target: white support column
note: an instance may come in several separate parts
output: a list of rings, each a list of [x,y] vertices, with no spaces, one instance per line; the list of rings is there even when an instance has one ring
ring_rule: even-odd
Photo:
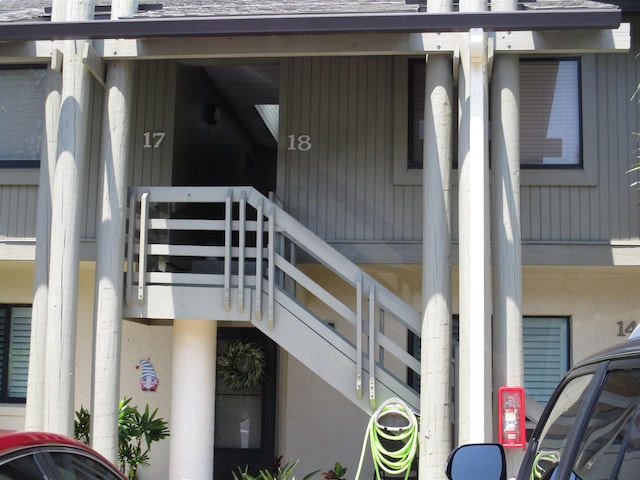
[[[452,66],[451,55],[428,55],[426,67],[425,90],[423,173],[423,261],[422,282],[423,308],[421,354],[421,386],[420,411],[430,413],[421,416],[420,432],[419,473],[420,480],[445,478],[444,466],[452,447],[451,442],[451,378],[452,332],[451,323],[450,204],[451,196],[450,187],[453,93]],[[427,11],[452,11],[452,1],[438,1],[427,2]]]
[[[505,54],[494,57],[492,76],[492,196],[493,296],[493,362],[494,412],[497,407],[497,389],[501,386],[524,386],[524,379],[522,325],[522,280],[520,210],[519,60],[518,55]],[[523,454],[521,450],[506,450],[508,474],[515,475]],[[491,10],[515,10],[517,5],[515,0],[493,0]]]
[[[214,430],[215,422],[215,397],[217,322],[200,320],[175,320],[173,328],[173,345],[170,453],[169,480],[210,480],[213,476]]]
[[[459,82],[460,126],[458,163],[459,167],[459,199],[460,329],[459,382],[459,443],[483,442],[491,439],[492,425],[491,405],[490,322],[491,303],[488,175],[487,80],[487,38],[482,29],[471,29],[468,42],[461,41],[461,63]],[[485,6],[470,1],[465,3],[467,8]]]
[[[57,155],[57,147],[58,125],[62,86],[61,67],[62,53],[54,48],[51,58],[50,67],[47,73],[47,97],[45,103],[45,121],[41,154],[36,229],[36,250],[34,272],[34,294],[32,308],[29,371],[25,412],[25,430],[36,431],[43,430],[44,426],[45,355],[46,343],[49,264],[50,260],[51,210],[51,191]],[[55,0],[52,5],[52,21],[60,21],[65,19],[65,0]]]
[[[86,159],[89,118],[88,113],[91,76],[83,63],[82,55],[84,42],[68,40],[64,44],[63,81],[59,124],[57,157],[52,194],[52,216],[51,251],[56,253],[50,260],[45,363],[45,392],[44,429],[68,435],[73,435],[75,366],[80,228],[80,222],[84,196],[83,184]],[[72,0],[67,11],[67,20],[85,20],[93,18],[93,2]]]
[[[94,330],[94,359],[91,438],[93,447],[113,462],[117,463],[118,439],[118,411],[120,375],[121,333],[123,297],[123,270],[127,183],[127,158],[130,137],[129,130],[132,112],[133,78],[133,61],[113,61],[107,66],[100,165],[101,171],[101,209],[102,213],[97,242]],[[137,0],[114,0],[112,7],[112,19],[134,13],[137,9]]]

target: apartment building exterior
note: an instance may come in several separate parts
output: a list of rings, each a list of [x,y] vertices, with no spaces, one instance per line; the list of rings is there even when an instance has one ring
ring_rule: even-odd
[[[636,156],[638,55],[636,2],[509,2],[411,3],[402,1],[217,3],[168,1],[155,5],[115,0],[109,6],[83,2],[9,2],[0,7],[0,304],[3,332],[0,427],[72,432],[73,412],[83,406],[92,410],[94,446],[107,456],[115,456],[117,400],[125,395],[156,408],[170,423],[172,437],[154,446],[151,465],[140,478],[226,478],[236,465],[265,466],[278,456],[301,459],[300,472],[331,467],[337,460],[355,472],[368,417],[383,400],[398,396],[421,415],[420,476],[441,475],[448,450],[457,443],[496,439],[495,393],[500,386],[525,386],[530,419],[572,362],[629,334],[640,315],[640,216],[630,167]],[[241,389],[228,381],[220,364],[237,340],[265,355],[264,378]],[[156,381],[141,382],[144,360],[152,364]],[[237,372],[245,381],[255,366]]]

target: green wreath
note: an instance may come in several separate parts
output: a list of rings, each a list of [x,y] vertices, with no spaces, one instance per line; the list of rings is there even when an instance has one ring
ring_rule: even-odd
[[[254,343],[243,339],[239,339],[229,344],[225,352],[218,357],[217,361],[219,368],[218,370],[221,375],[224,382],[228,387],[243,393],[253,390],[262,382],[265,372],[265,354],[263,349]]]

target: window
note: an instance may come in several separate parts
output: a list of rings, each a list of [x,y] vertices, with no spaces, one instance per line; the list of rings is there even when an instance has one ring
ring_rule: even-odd
[[[573,470],[581,480],[598,480],[606,478],[621,480],[629,480],[637,478],[638,467],[640,467],[640,449],[638,444],[640,419],[638,413],[640,402],[640,370],[635,369],[609,372],[595,407],[592,411],[575,458]]]
[[[582,163],[581,151],[580,106],[580,73],[579,60],[575,59],[552,60],[546,59],[522,59],[520,63],[520,100],[521,104],[520,137],[521,166],[525,168],[580,168]]]
[[[527,169],[545,168],[562,169],[578,169],[582,167],[581,126],[581,97],[580,60],[576,58],[566,59],[530,59],[520,59],[520,122],[521,166]],[[409,61],[409,88],[408,169],[421,169],[423,161],[425,64],[422,60]],[[454,136],[454,153],[457,141]]]
[[[546,404],[557,385],[569,368],[569,319],[565,317],[524,317],[523,322],[523,347],[525,387],[527,394],[542,405]]]
[[[265,375],[261,382],[249,391],[239,390],[225,382],[220,368],[217,370],[216,383],[215,429],[214,480],[229,479],[236,470],[238,465],[246,466],[252,472],[272,463],[276,456],[275,445],[276,419],[277,345],[257,329],[227,327],[218,329],[218,355],[224,355],[229,345],[238,340],[249,341],[262,349],[265,356]],[[242,369],[251,367],[243,364]]]
[[[527,395],[543,405],[547,402],[557,384],[568,370],[569,366],[569,317],[539,317],[525,316],[523,320],[524,383]],[[409,351],[414,357],[420,359],[420,338],[410,332],[408,341]],[[420,381],[419,375],[409,369],[407,383],[417,391],[419,391]],[[459,342],[459,315],[453,315],[452,335],[455,343]]]
[[[119,480],[121,477],[96,459],[83,454],[74,454],[66,451],[62,452],[55,452],[51,451],[50,456],[62,478],[66,480],[79,480],[91,478],[97,480]]]
[[[9,403],[23,403],[26,397],[30,343],[31,306],[0,305],[0,402]]]
[[[46,69],[36,66],[26,66],[23,67],[0,68],[0,132],[0,168],[38,168],[40,160],[46,90]]]
[[[35,454],[22,454],[0,465],[0,479],[5,480],[43,480],[45,477],[37,460]]]
[[[576,420],[587,397],[586,393],[594,374],[586,374],[572,379],[569,383],[564,386],[551,411],[537,440],[536,454],[524,468],[525,474],[524,478],[549,478],[552,471],[563,456],[569,435],[574,425],[578,424]]]

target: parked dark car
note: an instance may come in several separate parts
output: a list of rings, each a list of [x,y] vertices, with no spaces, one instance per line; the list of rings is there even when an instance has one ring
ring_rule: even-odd
[[[58,434],[35,432],[7,432],[0,432],[0,480],[112,480],[126,480],[125,476],[107,460],[89,447],[77,441]]]
[[[640,478],[640,339],[635,331],[628,341],[585,359],[572,368],[558,385],[530,439],[525,455],[517,476],[517,480],[628,480]],[[445,468],[449,480],[504,480],[506,476],[504,451],[499,444],[464,445],[453,451]]]

